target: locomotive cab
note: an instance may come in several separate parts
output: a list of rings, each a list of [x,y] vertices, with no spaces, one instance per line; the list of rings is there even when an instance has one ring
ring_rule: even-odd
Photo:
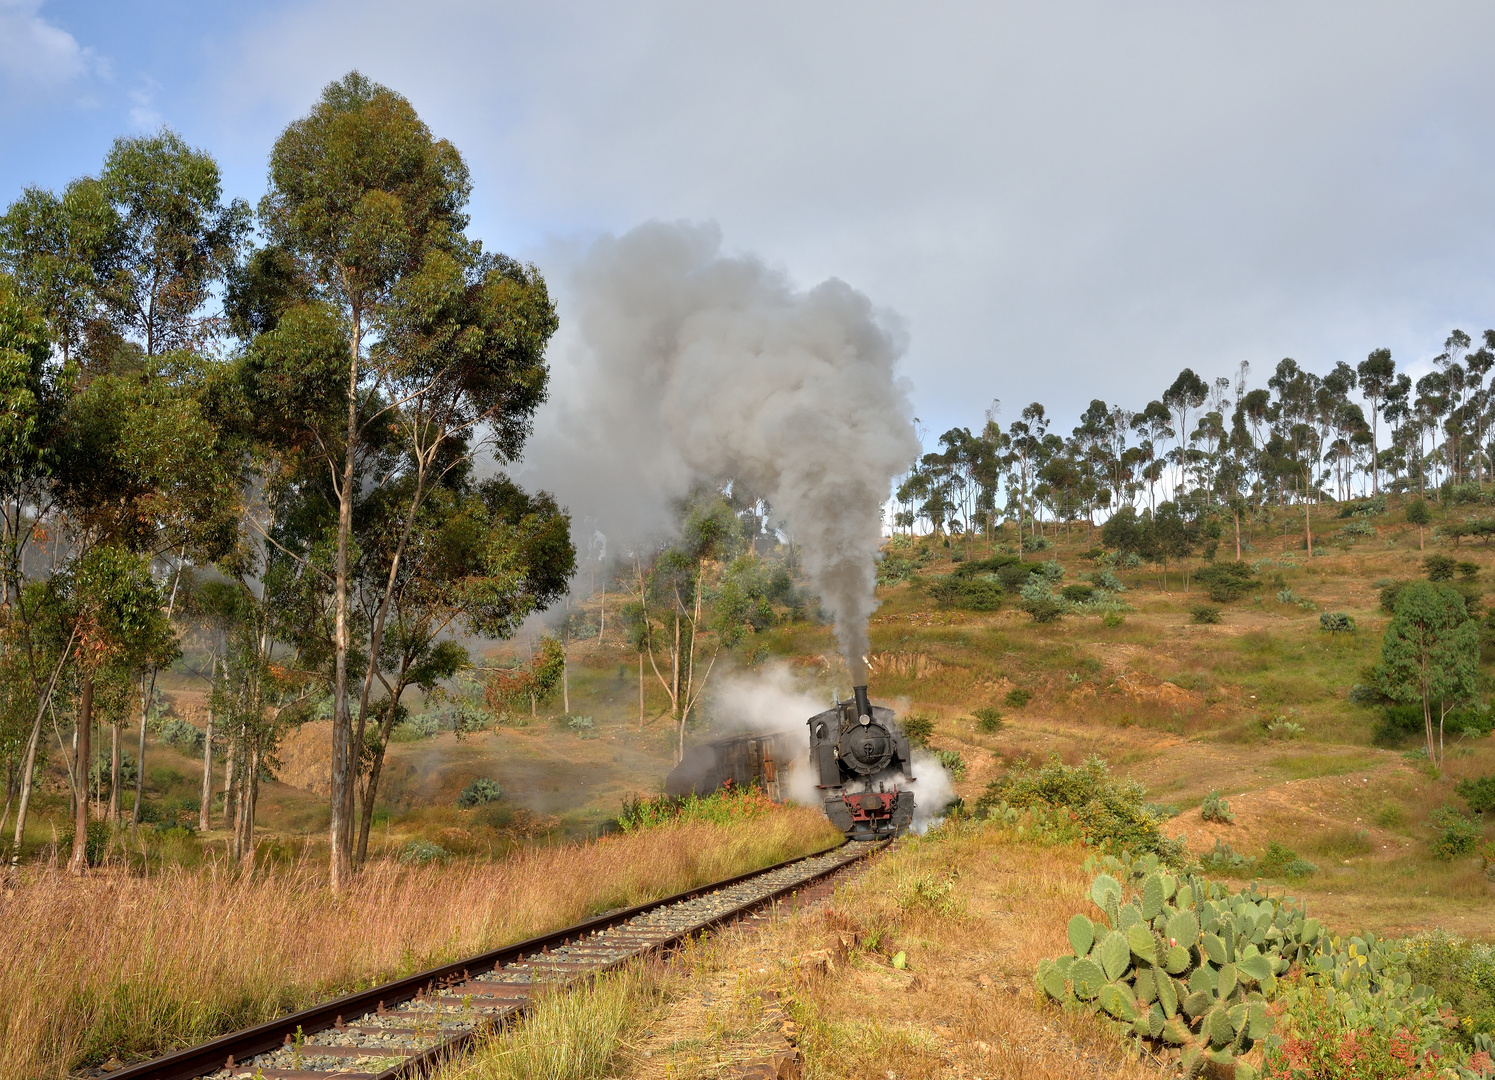
[[[893,709],[869,705],[866,686],[854,687],[853,698],[808,719],[810,731],[810,765],[818,787],[824,794],[824,810],[833,824],[854,840],[887,839],[905,832],[912,819],[915,794],[905,786],[914,782],[908,739],[897,726]]]

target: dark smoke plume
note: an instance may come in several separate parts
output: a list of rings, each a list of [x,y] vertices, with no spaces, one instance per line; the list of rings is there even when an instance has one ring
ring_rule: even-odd
[[[868,620],[874,608],[875,562],[881,539],[881,512],[894,478],[908,468],[919,451],[905,385],[894,374],[902,337],[866,296],[834,278],[803,292],[756,257],[722,255],[720,235],[714,226],[648,223],[622,236],[600,239],[580,258],[571,281],[571,304],[561,309],[580,334],[557,363],[554,419],[540,432],[532,458],[542,481],[558,491],[576,513],[598,517],[603,530],[623,535],[657,531],[667,518],[669,504],[699,483],[730,477],[768,498],[802,552],[805,568],[829,613],[855,684],[864,682]]]

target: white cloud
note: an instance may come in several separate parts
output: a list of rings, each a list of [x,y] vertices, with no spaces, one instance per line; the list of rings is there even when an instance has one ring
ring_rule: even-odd
[[[1183,5],[1167,0],[915,5],[879,0],[714,5],[660,0],[625,5],[578,1],[541,5],[471,0],[311,0],[261,24],[224,89],[225,100],[286,119],[306,112],[321,85],[354,66],[408,95],[435,129],[460,146],[473,168],[475,224],[490,246],[543,251],[546,237],[626,230],[645,218],[716,220],[732,242],[781,262],[802,285],[836,275],[907,317],[917,408],[936,434],[948,423],[980,423],[980,402],[1039,400],[1070,414],[1094,396],[1141,406],[1186,365],[1213,376],[1249,359],[1259,371],[1289,354],[1318,370],[1388,344],[1401,361],[1435,351],[1451,324],[1473,331],[1495,324],[1494,209],[1482,181],[1495,165],[1495,69],[1483,54],[1495,28],[1495,7],[1469,2]]]
[[[47,90],[67,85],[97,69],[98,63],[92,49],[80,46],[72,34],[50,23],[40,15],[41,0],[0,0],[0,73],[8,83],[24,88]]]

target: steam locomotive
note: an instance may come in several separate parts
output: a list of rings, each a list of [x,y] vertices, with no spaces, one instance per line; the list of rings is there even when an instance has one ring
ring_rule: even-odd
[[[824,809],[831,822],[853,840],[881,839],[899,835],[908,828],[914,812],[914,793],[899,786],[913,782],[909,741],[896,725],[892,709],[870,706],[865,685],[853,687],[853,698],[808,719],[810,731],[810,765],[819,789],[826,792]]]

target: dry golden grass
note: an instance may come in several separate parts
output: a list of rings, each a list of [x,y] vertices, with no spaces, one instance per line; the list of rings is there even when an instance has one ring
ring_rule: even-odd
[[[1132,1057],[1121,1039],[1093,1018],[1065,1013],[1036,997],[1031,976],[1039,959],[1064,951],[1069,916],[1084,908],[1083,849],[1016,844],[996,827],[964,824],[906,840],[822,906],[721,935],[660,974],[661,1003],[643,1006],[621,1036],[627,1043],[613,1067],[630,1080],[703,1080],[758,1053],[761,1061],[779,1040],[763,1008],[764,992],[775,991],[798,1023],[807,1079],[830,1080],[896,1075],[901,1080],[960,1077],[993,1080],[1100,1076],[1140,1080],[1163,1075]],[[891,965],[899,952],[906,954],[904,970]]]
[[[613,837],[583,845],[524,850],[502,860],[409,867],[382,861],[369,865],[342,896],[327,891],[320,866],[303,865],[238,878],[213,865],[141,878],[100,874],[80,882],[47,870],[10,882],[0,899],[0,1077],[49,1080],[112,1055],[142,1056],[209,1038],[361,985],[366,986],[574,922],[599,911],[630,905],[826,846],[837,838],[818,810],[788,809],[731,827],[696,824]]]

